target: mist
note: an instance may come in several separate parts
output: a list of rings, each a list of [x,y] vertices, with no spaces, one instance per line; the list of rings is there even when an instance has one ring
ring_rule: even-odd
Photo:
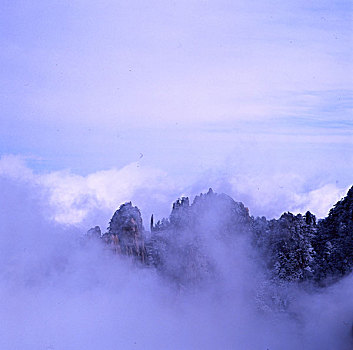
[[[231,349],[247,350],[352,349],[353,301],[353,197],[352,178],[353,168],[352,79],[353,70],[352,1],[152,1],[66,1],[0,1],[1,30],[0,75],[0,350]],[[109,233],[111,217],[129,202],[138,219],[127,216],[127,231],[134,239],[139,257],[125,255],[118,233]],[[201,193],[206,193],[211,186],[217,195],[199,198],[199,204],[188,204],[182,217],[172,210],[175,200],[189,197],[190,203]],[[98,226],[99,235],[90,237],[87,231]],[[349,202],[337,202],[350,190]],[[154,225],[149,224],[153,213]]]
[[[0,292],[2,303],[0,311],[0,348],[6,349],[232,349],[350,349],[352,345],[351,330],[353,318],[353,278],[349,276],[330,287],[319,289],[292,284],[274,285],[269,281],[247,237],[241,232],[231,239],[217,236],[217,226],[222,207],[214,207],[211,215],[207,211],[200,217],[200,232],[195,233],[197,237],[201,237],[200,246],[213,267],[200,272],[205,278],[192,279],[192,283],[178,284],[167,276],[160,275],[153,267],[146,267],[127,257],[113,254],[98,240],[85,238],[84,232],[76,227],[49,220],[46,195],[35,186],[2,178],[1,182],[0,215],[1,224],[0,245]],[[190,233],[183,231],[178,237],[179,242],[190,240]],[[284,311],[276,304],[278,300],[286,300],[290,305]],[[182,262],[181,258],[170,262],[175,267]]]

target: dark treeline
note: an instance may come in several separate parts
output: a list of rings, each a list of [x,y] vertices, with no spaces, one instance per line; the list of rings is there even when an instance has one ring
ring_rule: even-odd
[[[169,217],[155,222],[152,214],[149,231],[144,231],[140,211],[129,202],[122,205],[114,214],[109,224],[108,231],[102,235],[98,226],[88,231],[88,236],[100,237],[110,249],[117,253],[132,256],[142,263],[155,268],[164,276],[183,286],[213,279],[219,275],[219,262],[224,254],[232,255],[237,239],[245,239],[251,248],[251,258],[256,261],[269,280],[276,283],[289,282],[310,282],[318,286],[325,286],[334,282],[351,272],[353,267],[353,186],[344,198],[335,204],[326,218],[319,220],[309,211],[304,214],[295,215],[289,212],[284,213],[279,219],[268,220],[264,217],[251,217],[248,208],[224,194],[216,194],[210,189],[208,193],[196,196],[191,205],[188,197],[182,197],[174,203]]]

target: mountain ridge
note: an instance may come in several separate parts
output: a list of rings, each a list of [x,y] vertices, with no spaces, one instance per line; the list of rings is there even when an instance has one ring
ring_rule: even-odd
[[[279,219],[269,219],[250,216],[248,208],[241,202],[237,202],[226,194],[217,194],[210,188],[208,192],[195,197],[191,205],[188,197],[178,198],[173,204],[169,217],[155,222],[152,214],[150,224],[150,232],[146,231],[143,225],[140,210],[129,202],[123,204],[117,209],[109,223],[108,231],[100,236],[103,242],[116,253],[129,256],[146,265],[154,267],[163,275],[184,284],[193,283],[199,280],[208,279],[217,269],[208,248],[213,245],[232,245],[238,236],[244,236],[249,240],[257,258],[271,280],[293,282],[309,281],[320,286],[325,286],[349,274],[353,268],[353,185],[345,197],[335,204],[326,218],[317,221],[315,216],[309,210],[304,214],[283,213]],[[99,236],[100,228],[96,227],[88,231]]]

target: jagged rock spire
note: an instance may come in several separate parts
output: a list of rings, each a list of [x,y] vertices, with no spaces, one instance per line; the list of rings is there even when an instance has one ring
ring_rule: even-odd
[[[134,256],[143,262],[146,260],[146,254],[144,238],[144,232],[140,210],[136,207],[133,207],[131,202],[127,202],[121,206],[114,214],[110,222],[108,229],[108,233],[111,243],[117,248],[116,250],[122,254]]]

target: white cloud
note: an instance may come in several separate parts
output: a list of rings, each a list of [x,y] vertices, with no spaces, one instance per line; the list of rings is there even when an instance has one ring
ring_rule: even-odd
[[[34,175],[31,169],[27,167],[26,162],[26,157],[11,155],[3,155],[0,159],[0,175],[2,175],[17,180],[27,181],[34,180]]]
[[[336,184],[328,183],[324,184],[316,183],[314,189],[307,189],[307,179],[293,173],[276,173],[274,174],[261,174],[261,176],[239,175],[230,179],[231,188],[235,197],[243,199],[246,204],[254,215],[264,215],[270,218],[280,216],[283,212],[288,211],[295,213],[304,213],[309,210],[319,218],[325,217],[328,213],[330,208],[347,193],[348,188],[339,188]]]
[[[326,184],[321,187],[311,191],[307,193],[302,194],[298,196],[297,204],[297,208],[292,211],[304,213],[308,210],[314,213],[320,218],[325,217],[334,204],[338,201],[345,196],[349,188],[343,189],[338,187],[334,184]]]
[[[108,218],[118,206],[127,201],[131,201],[140,208],[145,220],[152,213],[157,214],[158,218],[168,215],[172,202],[181,195],[187,195],[192,199],[195,195],[213,185],[217,192],[225,192],[238,201],[243,201],[253,215],[264,215],[269,218],[277,217],[287,210],[296,213],[305,213],[308,209],[320,218],[327,215],[329,210],[339,199],[345,195],[347,188],[340,188],[336,184],[319,182],[308,188],[307,179],[295,173],[262,173],[258,176],[244,173],[220,179],[220,174],[213,172],[206,177],[207,171],[197,177],[190,178],[188,184],[186,176],[182,180],[171,176],[162,170],[145,166],[140,166],[137,161],[119,169],[116,168],[94,172],[85,176],[75,174],[67,170],[44,173],[35,173],[26,165],[25,158],[16,156],[3,156],[0,160],[0,175],[22,182],[28,182],[36,186],[46,195],[50,209],[49,214],[57,222],[67,224],[79,224],[87,221],[94,225],[94,214],[99,211],[104,212]]]
[[[100,171],[84,176],[74,174],[67,170],[40,174],[34,174],[31,169],[27,167],[24,158],[15,156],[3,156],[0,160],[0,175],[19,181],[28,181],[38,186],[47,194],[53,217],[57,222],[68,224],[77,224],[83,221],[88,215],[96,210],[102,210],[111,213],[121,204],[127,201],[136,200],[139,207],[143,210],[151,199],[157,207],[162,203],[168,206],[166,194],[175,191],[176,187],[166,173],[157,169],[139,166],[137,162],[128,165],[120,169],[113,169]]]
[[[110,210],[112,212],[122,203],[132,200],[137,197],[139,191],[145,194],[154,192],[157,194],[170,191],[173,187],[165,172],[156,169],[145,167],[140,167],[138,163],[132,163],[120,169],[113,169],[95,172],[86,176],[79,176],[66,171],[54,172],[47,175],[40,175],[39,182],[50,191],[50,202],[56,209],[55,219],[60,222],[73,223],[79,223],[87,216],[90,211],[98,208]],[[144,203],[139,203],[143,209]],[[146,202],[152,198],[145,198]],[[158,200],[158,196],[153,197]]]

